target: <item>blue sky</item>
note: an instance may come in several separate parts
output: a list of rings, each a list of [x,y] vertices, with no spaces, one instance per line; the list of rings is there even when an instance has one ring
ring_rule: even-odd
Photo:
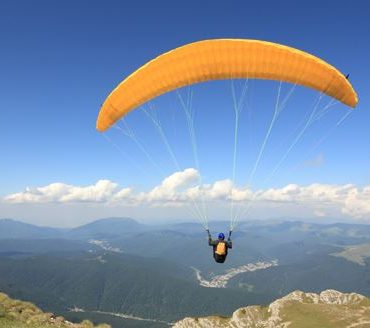
[[[294,138],[294,131],[311,108],[318,93],[302,88],[297,89],[273,134],[251,185],[255,189],[281,188],[292,183],[302,186],[318,183],[343,186],[349,183],[361,189],[370,185],[370,112],[369,61],[370,5],[368,1],[311,1],[306,3],[299,1],[134,1],[2,1],[0,5],[1,74],[0,121],[1,176],[0,196],[4,198],[11,194],[24,192],[27,187],[36,188],[49,185],[56,182],[75,186],[89,186],[104,178],[122,187],[131,187],[141,191],[147,191],[161,184],[162,180],[177,171],[162,141],[142,111],[128,117],[128,121],[161,167],[160,173],[136,146],[116,130],[108,131],[106,136],[115,143],[116,147],[95,130],[95,122],[100,106],[109,92],[126,76],[152,58],[166,51],[190,42],[212,38],[249,38],[266,40],[292,46],[319,56],[346,73],[350,73],[350,79],[360,98],[359,106],[339,127],[334,128],[336,123],[349,110],[340,104],[316,125],[308,130],[276,174],[268,181],[264,180]],[[201,174],[206,184],[232,177],[232,133],[233,115],[229,82],[219,81],[192,87]],[[244,109],[238,149],[237,183],[242,187],[246,184],[273,109],[279,83],[250,81],[247,98],[254,124],[249,126],[248,109]],[[187,132],[185,117],[179,108],[176,92],[152,101],[182,168],[195,167]],[[44,224],[60,205],[47,204],[45,212],[28,204],[18,203],[16,205],[0,204],[0,217],[13,216],[34,219],[44,215]],[[104,210],[85,212],[80,207],[76,213],[65,211],[72,217],[95,214],[104,216]],[[131,207],[127,214],[139,217],[150,217],[148,209],[140,211]],[[183,217],[187,215],[173,209],[169,215]],[[290,85],[283,85],[283,92],[288,92]],[[117,147],[130,157],[132,161],[118,151]],[[118,214],[109,207],[107,214]],[[300,112],[294,111],[295,107],[303,108]],[[234,84],[240,88],[240,80]],[[162,210],[156,217],[164,215]]]

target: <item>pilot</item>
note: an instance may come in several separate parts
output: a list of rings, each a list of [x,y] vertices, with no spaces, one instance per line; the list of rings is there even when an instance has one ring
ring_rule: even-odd
[[[213,246],[213,256],[216,262],[219,263],[224,263],[226,259],[228,253],[228,249],[232,249],[232,242],[229,234],[229,237],[227,241],[225,241],[225,236],[223,233],[219,233],[218,238],[217,240],[212,240],[211,234],[210,234],[209,230],[207,230],[208,236],[208,240],[209,246]]]

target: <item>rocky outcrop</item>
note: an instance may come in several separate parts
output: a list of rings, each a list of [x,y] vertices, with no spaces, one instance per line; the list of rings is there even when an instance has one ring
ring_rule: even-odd
[[[361,328],[370,327],[370,300],[362,295],[354,293],[342,293],[335,290],[326,290],[319,294],[311,293],[305,293],[301,291],[295,291],[282,298],[275,301],[266,307],[258,306],[250,306],[239,309],[233,313],[232,317],[228,318],[214,316],[199,318],[186,318],[176,323],[173,328],[215,328],[219,327],[232,328],[279,328],[312,327],[341,328],[339,327]]]
[[[95,327],[90,321],[86,320],[80,323],[71,323],[61,316],[57,316],[52,313],[46,313],[41,310],[32,303],[12,299],[5,294],[0,292],[0,327],[15,328],[27,327],[28,328],[41,328],[39,327],[48,328],[109,328],[112,326],[105,324],[101,324]]]

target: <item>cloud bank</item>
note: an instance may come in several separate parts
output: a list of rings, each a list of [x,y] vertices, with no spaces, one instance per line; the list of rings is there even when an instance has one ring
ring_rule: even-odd
[[[335,210],[345,216],[361,219],[370,219],[370,186],[360,188],[352,184],[340,185],[321,184],[317,183],[304,186],[290,184],[281,188],[274,188],[253,191],[245,187],[235,187],[230,179],[216,181],[210,184],[199,185],[200,177],[198,170],[189,168],[182,171],[176,172],[166,178],[158,185],[147,191],[137,191],[130,187],[121,188],[117,183],[107,180],[99,180],[95,184],[87,186],[77,186],[60,183],[53,183],[43,187],[28,188],[24,191],[4,196],[1,202],[10,204],[75,203],[85,203],[102,204],[110,206],[117,206],[138,207],[142,206],[157,207],[178,207],[190,205],[204,201],[210,206],[229,206],[231,200],[239,206],[247,205],[253,202],[253,206],[272,206],[291,205],[300,207],[311,208],[313,213],[318,217],[324,217],[328,209]]]

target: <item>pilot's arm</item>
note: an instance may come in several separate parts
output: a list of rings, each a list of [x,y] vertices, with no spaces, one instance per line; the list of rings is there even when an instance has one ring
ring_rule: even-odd
[[[217,241],[213,241],[210,233],[208,229],[207,231],[208,235],[208,242],[209,246],[215,246],[217,243]]]

